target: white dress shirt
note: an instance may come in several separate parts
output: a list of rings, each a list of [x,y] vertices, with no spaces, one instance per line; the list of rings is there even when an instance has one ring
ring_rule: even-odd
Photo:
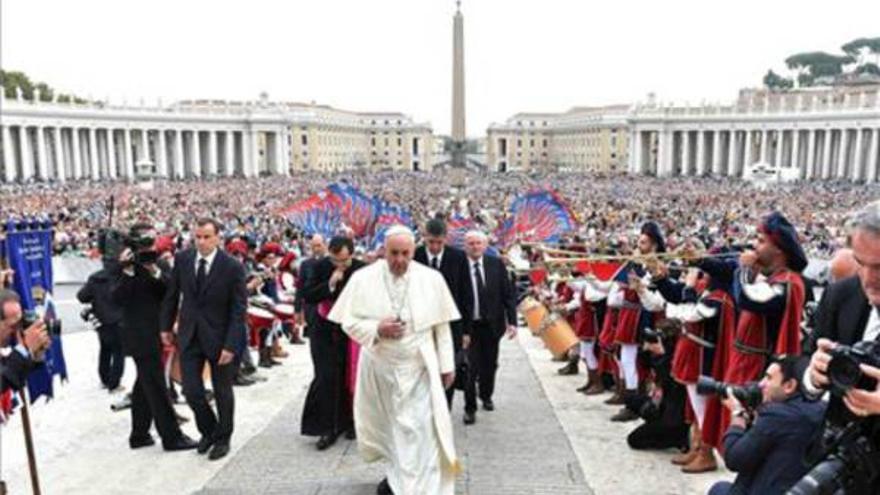
[[[478,284],[476,278],[474,267],[475,264],[479,265],[479,269],[482,276],[482,282],[485,287],[486,283],[486,278],[485,267],[483,262],[484,258],[482,257],[474,261],[468,257],[468,268],[472,284],[473,298],[474,303],[473,312],[473,320],[481,320],[478,293]]]
[[[215,248],[208,256],[203,256],[196,250],[195,265],[195,273],[198,274],[199,263],[201,259],[206,259],[205,272],[206,277],[210,272],[211,267],[219,249]]]
[[[429,267],[433,267],[433,260],[436,259],[437,269],[439,269],[442,265],[442,260],[445,253],[445,249],[441,249],[441,250],[436,256],[426,249],[427,261]]]

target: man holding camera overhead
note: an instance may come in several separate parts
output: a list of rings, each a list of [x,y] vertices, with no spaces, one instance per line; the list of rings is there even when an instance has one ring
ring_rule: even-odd
[[[132,449],[150,446],[155,443],[149,431],[154,421],[165,451],[176,451],[196,448],[197,443],[181,432],[169,396],[161,364],[160,311],[168,281],[167,269],[163,271],[158,264],[158,255],[153,249],[154,236],[150,224],[136,224],[130,230],[125,249],[120,253],[116,279],[111,287],[110,292],[113,302],[122,308],[122,330],[120,334],[124,351],[135,360],[137,375],[131,398],[132,428],[128,443]]]
[[[854,421],[869,418],[864,424],[873,439],[873,449],[880,449],[880,425],[876,418],[880,415],[880,368],[876,365],[880,357],[880,278],[880,202],[872,202],[852,215],[848,224],[853,257],[858,268],[856,276],[844,279],[830,286],[824,293],[817,312],[817,324],[808,348],[814,351],[803,381],[806,394],[817,399],[827,389],[832,388],[828,417],[849,417]],[[841,363],[845,360],[861,362],[858,368],[864,380],[873,385],[862,388],[858,386],[850,388],[835,386],[834,364],[829,374],[829,364],[840,356]],[[871,480],[855,479],[856,484],[845,493],[880,493],[880,475]],[[852,356],[851,350],[852,346],[874,346],[875,352],[863,357]],[[849,354],[850,359],[841,356]]]

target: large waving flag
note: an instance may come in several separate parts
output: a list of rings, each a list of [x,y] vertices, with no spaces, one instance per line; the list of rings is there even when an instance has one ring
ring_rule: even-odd
[[[338,198],[340,211],[341,220],[352,229],[357,237],[364,237],[368,235],[377,217],[377,201],[372,197],[365,194],[355,187],[348,184],[340,184],[336,183],[330,185],[327,189],[328,193]]]
[[[496,230],[495,235],[500,245],[507,246],[516,240],[534,242],[556,242],[560,240],[561,235],[574,230],[578,224],[574,213],[565,200],[557,193],[550,189],[536,189],[518,197],[511,206],[508,217]]]
[[[410,228],[414,228],[414,222],[411,214],[408,210],[401,206],[396,204],[391,204],[383,201],[377,200],[377,217],[374,226],[374,232],[370,244],[371,251],[377,249],[384,244],[386,231],[391,227],[395,225],[402,225]]]
[[[464,217],[457,213],[454,213],[447,221],[447,235],[446,242],[450,245],[462,249],[464,248],[465,234],[469,231],[477,228],[476,222],[472,219]]]
[[[331,237],[337,230],[342,222],[341,217],[340,198],[326,191],[322,191],[296,203],[284,211],[285,215],[290,223],[298,227],[308,235],[320,234],[326,237]]]

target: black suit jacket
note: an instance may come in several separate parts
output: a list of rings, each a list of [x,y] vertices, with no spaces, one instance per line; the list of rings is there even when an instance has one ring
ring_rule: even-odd
[[[203,347],[202,351],[211,359],[218,359],[221,350],[240,352],[246,333],[245,315],[247,304],[247,295],[244,266],[222,250],[218,250],[200,292],[196,288],[196,250],[190,249],[176,255],[162,309],[160,322],[162,330],[170,330],[179,314],[178,339],[180,350],[186,349],[198,331]]]
[[[355,271],[366,265],[364,262],[357,259],[352,259],[351,265],[346,269],[342,281],[336,285],[335,290],[331,291],[329,285],[329,281],[335,269],[335,266],[330,257],[325,257],[319,261],[315,267],[313,275],[310,279],[309,285],[304,288],[303,293],[303,299],[306,304],[318,304],[327,299],[336,300]]]
[[[486,289],[485,297],[487,321],[490,328],[498,336],[503,334],[508,324],[516,325],[516,302],[514,289],[510,281],[507,270],[501,259],[493,256],[484,255],[482,267],[484,274]],[[465,291],[462,298],[464,303],[463,321],[468,332],[472,331],[473,325],[474,293],[470,273],[473,269],[473,262],[467,257],[467,273],[464,278]]]
[[[465,303],[463,299],[468,286],[465,280],[468,276],[468,267],[466,253],[452,246],[445,246],[439,269],[445,280],[460,314],[464,316]],[[467,329],[461,319],[450,323],[451,328],[457,343],[463,334],[467,334]],[[417,248],[414,254],[414,260],[426,266],[430,266],[426,247],[422,245]]]
[[[169,279],[169,272],[167,264],[158,279],[139,266],[135,266],[135,276],[129,276],[118,270],[109,290],[114,304],[122,308],[122,326],[120,337],[124,352],[133,357],[159,357],[161,353],[160,326],[160,315]]]
[[[95,316],[102,326],[110,326],[119,324],[123,318],[122,308],[116,303],[115,303],[111,294],[112,287],[119,273],[118,267],[112,269],[104,268],[90,275],[85,285],[81,287],[76,296],[79,301],[84,304],[91,304]]]
[[[816,343],[819,338],[826,338],[841,344],[852,345],[863,340],[865,328],[870,316],[871,307],[863,290],[859,278],[854,276],[831,285],[824,291],[816,313],[816,326],[810,339],[808,349],[810,355],[816,348]],[[832,395],[828,405],[828,415],[838,416],[849,413],[841,399]],[[880,493],[880,479],[876,479],[870,487],[859,484],[846,492],[855,494]],[[872,421],[874,428],[869,434],[875,439],[880,439],[880,418],[874,417]]]
[[[310,286],[315,274],[315,270],[316,268],[323,258],[319,258],[309,257],[301,263],[298,270],[297,284],[297,290],[294,304],[297,311],[305,311],[305,306],[310,304],[304,301],[303,292],[305,288]]]

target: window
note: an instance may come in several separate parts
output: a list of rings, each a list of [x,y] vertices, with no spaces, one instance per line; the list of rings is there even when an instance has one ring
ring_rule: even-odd
[[[302,134],[301,137],[301,143],[303,146],[307,146],[308,144],[308,137],[306,134]]]

